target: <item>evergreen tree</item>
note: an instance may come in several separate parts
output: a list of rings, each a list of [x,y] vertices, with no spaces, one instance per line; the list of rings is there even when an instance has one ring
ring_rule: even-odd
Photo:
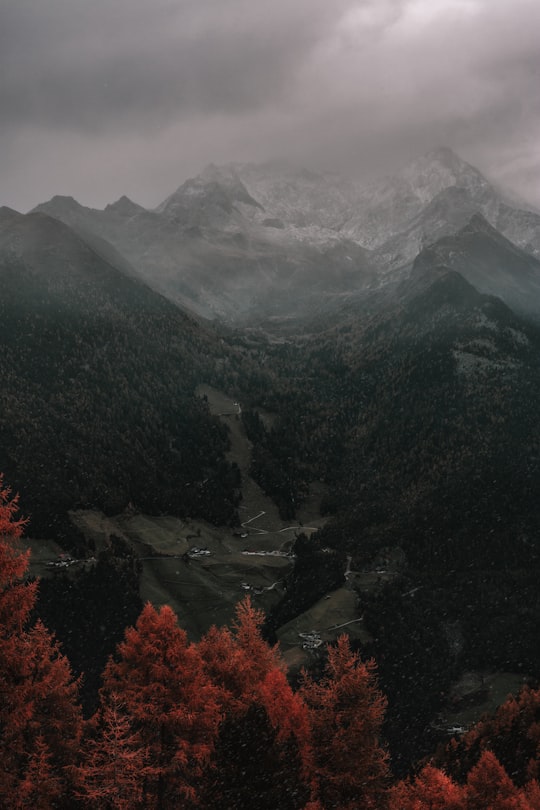
[[[21,551],[17,544],[26,521],[16,518],[18,501],[4,485],[0,475],[0,805],[5,808],[31,805],[44,808],[53,797],[65,796],[69,788],[68,767],[75,761],[82,727],[82,716],[77,702],[77,684],[73,679],[69,664],[53,637],[41,622],[29,627],[29,617],[36,600],[36,583],[25,583],[23,578],[27,571],[29,552]]]
[[[264,707],[257,703],[252,703],[242,715],[229,715],[221,726],[212,768],[208,770],[201,796],[201,806],[208,810],[260,810],[299,810],[304,807],[309,795],[308,789],[302,779],[302,762],[296,739],[290,734],[283,740],[272,724]]]
[[[102,690],[100,708],[88,725],[88,732],[82,746],[82,763],[76,770],[77,793],[83,800],[85,806],[91,808],[100,807],[109,810],[135,810],[142,807],[143,785],[146,772],[145,752],[140,734],[133,731],[132,722],[118,696],[114,693],[109,694]]]
[[[425,766],[415,779],[411,781],[402,781],[390,790],[389,810],[466,810],[465,799],[465,790],[451,779],[442,771],[432,766]]]
[[[139,733],[143,746],[146,765],[144,773],[143,794],[143,806],[160,810],[178,807],[184,800],[196,800],[196,783],[212,752],[220,716],[217,700],[217,691],[203,671],[202,660],[196,646],[188,642],[186,634],[178,625],[176,616],[170,607],[164,606],[158,611],[148,603],[144,608],[135,626],[126,631],[125,639],[118,647],[119,661],[110,660],[104,672],[104,686],[107,691],[115,692],[124,705],[133,722],[133,730]]]
[[[524,795],[520,793],[494,754],[489,751],[484,751],[478,763],[469,773],[467,779],[467,810],[529,810],[530,806]]]
[[[374,661],[361,662],[359,656],[351,651],[348,638],[341,635],[336,645],[328,649],[328,660],[324,676],[318,683],[306,675],[300,692],[308,707],[312,739],[313,772],[316,776],[316,791],[324,808],[336,808],[347,810],[359,807],[380,809],[383,805],[389,775],[388,757],[381,745],[380,736],[386,701],[376,686]]]

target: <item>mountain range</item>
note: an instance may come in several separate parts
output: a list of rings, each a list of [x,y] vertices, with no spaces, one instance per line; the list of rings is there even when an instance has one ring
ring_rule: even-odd
[[[207,318],[217,317],[233,323],[303,317],[350,296],[368,294],[409,277],[418,254],[432,248],[430,255],[450,250],[445,239],[453,237],[452,257],[462,254],[462,265],[468,265],[471,246],[467,227],[487,231],[478,218],[478,214],[508,241],[498,241],[499,264],[505,265],[508,250],[519,263],[524,273],[507,302],[533,315],[540,309],[536,292],[539,278],[540,240],[540,213],[525,204],[521,205],[490,183],[480,172],[446,148],[438,148],[407,166],[399,174],[362,187],[338,176],[314,173],[277,161],[261,164],[210,165],[198,176],[185,182],[153,210],[147,210],[124,197],[100,210],[86,208],[71,198],[55,197],[34,209],[63,221],[101,250],[106,250],[103,240],[129,261],[141,279],[176,302]],[[475,278],[480,290],[506,298],[510,288],[505,279],[481,277],[477,271]],[[483,262],[476,242],[473,263]],[[493,239],[484,262],[489,263],[493,255]]]
[[[123,196],[103,210],[88,209],[70,198],[56,197],[26,215],[0,208],[0,469],[16,490],[36,536],[62,538],[74,531],[67,514],[74,509],[93,509],[109,515],[129,511],[200,519],[203,535],[211,523],[221,539],[249,533],[256,514],[266,515],[256,492],[274,500],[283,523],[273,534],[296,527],[302,506],[311,498],[324,529],[301,541],[281,596],[272,582],[268,633],[275,633],[345,580],[345,561],[359,579],[354,621],[363,622],[389,698],[392,750],[409,762],[425,749],[425,732],[451,686],[468,668],[540,673],[540,603],[538,599],[540,480],[540,213],[508,196],[448,149],[437,149],[395,175],[362,188],[348,179],[302,170],[282,162],[210,166],[150,211]],[[201,384],[234,405],[222,421],[197,389]],[[238,513],[247,490],[256,494],[257,511]],[[231,454],[231,436],[243,447],[241,470]],[[185,609],[203,613],[200,603],[186,600]],[[266,532],[250,537],[264,549]],[[370,588],[362,588],[363,575],[372,576]],[[399,561],[387,572],[387,559]]]

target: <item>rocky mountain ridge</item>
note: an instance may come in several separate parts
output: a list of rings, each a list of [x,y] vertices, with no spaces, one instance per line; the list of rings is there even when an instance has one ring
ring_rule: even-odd
[[[56,197],[36,209],[58,218],[85,235],[108,240],[152,287],[202,315],[236,321],[278,316],[288,318],[308,315],[324,301],[353,292],[375,289],[409,276],[416,256],[430,245],[463,229],[475,214],[481,214],[489,224],[524,251],[540,258],[540,215],[533,210],[518,208],[477,170],[447,148],[432,151],[393,176],[361,188],[343,178],[306,171],[284,163],[209,165],[200,175],[185,182],[151,212],[124,197],[100,211],[83,207],[71,198]],[[496,284],[488,284],[484,291],[505,296]]]

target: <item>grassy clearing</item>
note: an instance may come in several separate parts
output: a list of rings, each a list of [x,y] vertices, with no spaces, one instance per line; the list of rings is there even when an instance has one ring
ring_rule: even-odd
[[[325,643],[335,641],[341,634],[346,633],[352,639],[358,640],[362,643],[368,643],[371,639],[364,626],[358,611],[356,595],[348,588],[343,587],[322,598],[308,610],[279,629],[277,635],[286,660],[290,668],[297,669],[307,664],[314,653],[302,649],[303,640],[299,634],[315,631]]]
[[[154,517],[138,514],[124,514],[109,518],[96,511],[80,511],[72,513],[72,521],[95,543],[97,553],[109,544],[112,534],[126,541],[142,564],[141,597],[156,605],[169,604],[178,614],[180,623],[194,640],[198,638],[213,624],[222,625],[231,623],[237,602],[249,593],[257,606],[268,612],[283,595],[283,580],[290,570],[293,561],[285,556],[271,556],[245,552],[289,552],[299,532],[311,533],[326,522],[319,516],[320,491],[315,487],[312,497],[304,506],[298,522],[281,520],[277,508],[250,477],[251,446],[246,436],[239,413],[240,405],[225,394],[209,386],[202,385],[197,388],[198,396],[206,396],[212,413],[219,416],[229,429],[231,446],[228,460],[237,462],[242,474],[242,500],[239,512],[242,527],[234,532],[229,528],[213,526],[202,521],[182,520],[170,516]],[[319,627],[324,631],[324,640],[333,640],[343,630],[333,631],[327,628],[359,618],[355,595],[344,587],[319,602],[279,633],[288,656],[303,658],[302,642],[297,633]],[[353,638],[364,636],[359,622],[344,628]],[[208,549],[210,555],[191,558],[184,556],[194,547]]]
[[[455,711],[444,712],[441,721],[443,725],[469,728],[480,720],[483,715],[492,713],[512,694],[516,695],[529,680],[521,674],[509,672],[494,672],[487,671],[475,674],[481,678],[486,689],[485,697],[479,701]]]

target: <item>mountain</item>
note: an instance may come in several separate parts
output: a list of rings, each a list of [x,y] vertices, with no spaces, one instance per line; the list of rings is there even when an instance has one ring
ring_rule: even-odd
[[[514,245],[489,224],[480,214],[475,214],[466,226],[453,235],[443,237],[421,251],[414,261],[411,278],[415,278],[430,267],[443,266],[457,271],[481,292],[497,296],[506,302],[515,311],[530,315],[538,315],[540,298],[540,261]]]
[[[107,250],[99,238],[111,244],[153,288],[203,316],[237,322],[270,319],[279,324],[323,312],[351,294],[364,294],[409,276],[415,257],[427,246],[464,228],[475,214],[480,214],[496,229],[523,250],[540,259],[540,214],[519,208],[476,169],[446,148],[437,149],[411,163],[396,175],[362,187],[335,175],[319,174],[277,160],[262,164],[231,164],[206,167],[201,174],[186,181],[151,212],[124,197],[100,211],[83,207],[72,199],[56,197],[36,208],[70,225],[101,251]]]
[[[279,221],[283,227],[339,230],[356,198],[356,191],[354,185],[338,175],[322,174],[297,167],[286,161],[273,160],[262,164],[233,164],[214,170],[223,175],[235,176],[240,180],[253,198],[259,201],[261,208],[257,218],[263,223],[269,219]]]
[[[491,225],[524,250],[540,258],[540,216],[535,211],[519,209],[475,168],[464,161],[447,148],[439,148],[414,161],[394,176],[375,182],[361,192],[357,201],[355,215],[343,225],[342,232],[366,248],[374,251],[377,264],[383,276],[406,266],[426,244],[461,229],[475,213],[480,213]]]
[[[276,205],[267,209],[253,198],[236,171],[210,167],[198,177],[184,183],[153,212],[127,207],[129,215],[120,215],[113,204],[102,211],[84,208],[68,198],[54,198],[34,209],[58,218],[75,229],[87,239],[99,236],[109,241],[155,289],[204,316],[238,319],[268,315],[286,317],[301,315],[325,296],[335,296],[370,283],[373,271],[366,251],[334,230],[313,223],[301,227],[279,219],[284,210]],[[314,181],[308,178],[302,199],[306,199]],[[253,184],[254,169],[245,169]],[[298,180],[293,194],[300,194]],[[258,188],[262,189],[262,178],[258,175]],[[324,181],[318,180],[320,194]]]
[[[274,632],[308,605],[317,608],[322,593],[346,581],[364,628],[362,653],[375,655],[390,704],[389,737],[394,750],[415,759],[423,747],[418,741],[450,692],[451,681],[470,668],[536,673],[540,666],[540,610],[537,597],[540,518],[539,327],[526,315],[536,314],[538,262],[534,256],[537,213],[519,209],[472,167],[447,150],[436,151],[368,191],[280,164],[215,166],[183,184],[152,212],[122,198],[102,211],[86,209],[70,199],[57,198],[26,217],[4,210],[0,225],[2,375],[0,463],[9,481],[29,497],[23,506],[42,533],[55,533],[59,517],[75,505],[118,511],[131,502],[140,510],[198,516],[224,524],[235,520],[239,471],[226,462],[227,434],[193,395],[196,381],[208,380],[243,405],[230,419],[233,434],[238,416],[248,435],[241,462],[294,529],[300,505],[312,498],[328,521],[318,536],[300,539],[286,590],[271,587],[274,608],[267,627]],[[291,330],[269,340],[262,330],[217,330],[184,313],[135,278],[136,273],[177,301],[240,324],[249,318],[292,323]],[[114,263],[119,252],[127,267]]]
[[[458,189],[463,192],[465,197],[484,207],[494,203],[495,194],[491,186],[478,170],[463,161],[448,148],[438,148],[412,162],[395,175],[374,182],[360,192],[356,201],[356,210],[351,218],[342,227],[343,232],[371,249],[379,248],[396,235],[406,231],[410,223],[416,219],[437,196],[449,189]]]
[[[176,222],[180,228],[200,228],[223,229],[245,225],[245,218],[242,213],[247,207],[262,210],[262,206],[252,198],[243,184],[235,174],[221,170],[211,165],[198,177],[187,181],[157,207],[156,211],[165,216],[167,220]]]
[[[0,210],[0,326],[2,390],[0,396],[0,466],[12,486],[23,493],[22,507],[31,517],[33,534],[49,536],[64,533],[66,510],[79,507],[96,507],[108,512],[122,510],[129,502],[149,512],[198,513],[212,520],[227,521],[234,516],[234,475],[228,477],[225,455],[227,435],[193,392],[202,375],[210,378],[224,353],[218,338],[167,300],[108,262],[77,234],[58,220],[40,213],[21,215],[6,209]]]

